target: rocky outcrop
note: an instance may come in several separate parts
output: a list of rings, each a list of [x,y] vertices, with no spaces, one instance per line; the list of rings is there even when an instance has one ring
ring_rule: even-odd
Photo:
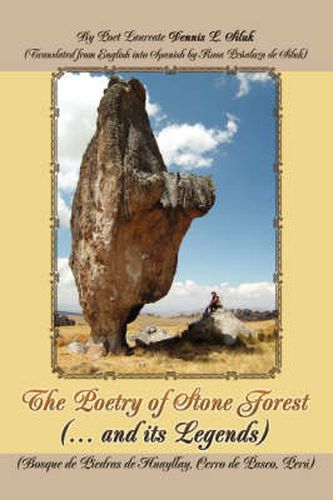
[[[78,184],[72,206],[71,224],[72,236],[72,251],[70,261],[85,318],[90,323],[94,340],[103,340],[107,351],[117,353],[126,350],[126,325],[135,319],[144,304],[157,301],[169,291],[176,269],[179,246],[193,219],[205,214],[214,203],[214,187],[210,178],[186,174],[172,174],[167,171],[150,126],[145,107],[145,88],[136,78],[127,82],[112,77],[99,105],[96,131],[83,157]]]
[[[236,317],[231,311],[226,311],[221,308],[219,308],[210,314],[206,314],[198,321],[194,322],[189,325],[187,330],[182,334],[182,338],[196,343],[203,343],[201,342],[212,343],[217,342],[225,345],[231,347],[239,341],[246,343],[250,342],[255,339],[255,334],[254,330],[250,328]]]
[[[65,315],[63,314],[55,313],[54,316],[54,325],[55,327],[64,326],[71,326],[75,325],[75,321],[69,318]]]
[[[265,311],[261,311],[246,309],[231,309],[231,312],[239,319],[243,321],[263,321],[272,319],[276,319],[278,317],[278,313],[277,310]]]
[[[169,354],[178,354],[182,352],[184,347],[192,345],[192,350],[196,349],[200,346],[219,346],[233,347],[237,345],[253,346],[258,341],[256,332],[241,321],[231,312],[218,307],[218,309],[211,313],[206,313],[197,321],[190,323],[187,328],[179,335],[173,335],[173,334],[155,327],[146,327],[140,331],[132,334],[131,339],[137,347],[141,347],[147,349],[166,349]]]

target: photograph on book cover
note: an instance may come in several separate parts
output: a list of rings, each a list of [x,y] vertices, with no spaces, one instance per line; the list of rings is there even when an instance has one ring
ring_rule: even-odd
[[[280,75],[271,68],[238,68],[234,71],[224,68],[184,68],[162,72],[160,68],[136,68],[113,69],[66,68],[53,73],[52,84],[52,276],[52,317],[51,362],[53,371],[64,378],[273,378],[281,369],[282,312],[281,307],[281,84]]]

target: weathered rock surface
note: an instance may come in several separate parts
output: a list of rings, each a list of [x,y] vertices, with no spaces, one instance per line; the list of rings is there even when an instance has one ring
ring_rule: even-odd
[[[187,331],[183,333],[182,338],[194,342],[205,342],[209,343],[214,342],[220,342],[230,347],[236,344],[238,340],[246,343],[254,339],[255,334],[254,330],[250,328],[236,317],[232,312],[220,308],[208,315],[204,315],[200,320],[190,324]]]
[[[135,346],[144,347],[162,342],[169,340],[174,339],[174,335],[171,333],[159,328],[151,326],[147,326],[140,331],[136,333],[131,336],[131,341],[135,342]]]
[[[136,78],[127,82],[112,77],[99,105],[96,131],[83,156],[79,180],[73,202],[71,219],[72,247],[70,263],[75,279],[85,317],[91,326],[94,340],[103,340],[107,351],[117,353],[126,349],[126,324],[134,320],[145,303],[157,301],[169,291],[176,270],[178,250],[182,240],[193,219],[205,214],[214,203],[214,187],[211,179],[188,174],[168,174],[151,129],[145,107],[145,91],[143,86]]]

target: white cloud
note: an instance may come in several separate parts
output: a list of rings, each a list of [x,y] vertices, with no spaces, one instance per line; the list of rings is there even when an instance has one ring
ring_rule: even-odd
[[[188,313],[199,311],[203,311],[206,306],[209,302],[212,290],[216,290],[222,296],[225,307],[230,308],[242,308],[271,310],[275,308],[275,284],[266,282],[245,283],[235,286],[225,283],[213,285],[200,285],[190,280],[183,282],[174,282],[168,294],[158,302],[146,305],[143,311],[159,314],[175,314],[183,312]],[[58,269],[60,277],[58,292],[58,309],[63,310],[76,312],[80,310],[74,277],[68,263],[68,258],[58,258]]]
[[[146,95],[146,110],[149,117],[150,118],[156,120],[157,123],[159,123],[163,120],[167,118],[167,114],[163,113],[162,108],[160,104],[151,102],[151,98],[147,87],[145,85]]]
[[[68,228],[70,224],[70,218],[71,212],[59,192],[58,195],[58,211],[59,225],[62,227],[66,227]]]
[[[167,296],[156,303],[145,306],[145,312],[149,312],[159,314],[181,313],[182,312],[189,313],[199,311],[203,311],[208,304],[210,300],[212,289],[218,292],[223,299],[224,304],[226,308],[243,308],[267,310],[271,310],[275,308],[275,287],[273,283],[264,282],[250,283],[245,283],[235,286],[224,283],[217,285],[200,285],[190,280],[183,282],[174,282]]]
[[[163,158],[167,166],[174,165],[186,169],[192,169],[211,166],[213,160],[212,155],[216,150],[219,145],[231,142],[238,129],[237,119],[232,114],[227,114],[227,122],[224,129],[210,128],[206,128],[203,124],[199,123],[192,125],[186,123],[180,124],[172,124],[165,127],[158,133],[156,138]]]
[[[73,275],[68,262],[68,258],[58,258],[58,271],[59,275],[58,294],[58,310],[68,311],[69,312],[77,312],[82,311],[79,304],[78,295]]]
[[[255,308],[264,309],[275,309],[275,284],[268,282],[256,282],[254,283],[243,283],[237,286],[232,286],[228,285],[222,286],[222,294],[224,294],[226,305],[230,308],[244,308],[257,309]]]
[[[271,76],[269,73],[265,72],[252,73],[237,73],[236,76],[239,82],[239,87],[238,91],[234,97],[238,98],[242,97],[248,94],[253,83],[258,83],[265,84],[271,80]]]
[[[76,73],[67,73],[58,80],[58,105],[60,112],[58,123],[58,160],[60,167],[58,182],[59,190],[70,193],[75,190],[78,178],[80,165],[82,156],[94,132],[97,116],[97,109],[98,105],[108,81],[107,76],[93,77],[88,73],[74,74]]]

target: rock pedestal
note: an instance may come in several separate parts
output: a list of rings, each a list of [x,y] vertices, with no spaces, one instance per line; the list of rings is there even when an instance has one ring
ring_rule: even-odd
[[[93,338],[104,342],[107,352],[119,353],[126,350],[126,325],[136,318],[144,304],[157,301],[169,292],[176,269],[179,246],[193,219],[204,215],[212,206],[215,198],[213,183],[209,177],[200,177],[190,174],[172,174],[167,171],[150,126],[145,107],[145,89],[138,80],[132,79],[127,82],[112,77],[99,105],[96,131],[83,156],[78,183],[72,206],[71,224],[72,238],[72,249],[70,265],[74,275],[84,315],[91,327]]]

